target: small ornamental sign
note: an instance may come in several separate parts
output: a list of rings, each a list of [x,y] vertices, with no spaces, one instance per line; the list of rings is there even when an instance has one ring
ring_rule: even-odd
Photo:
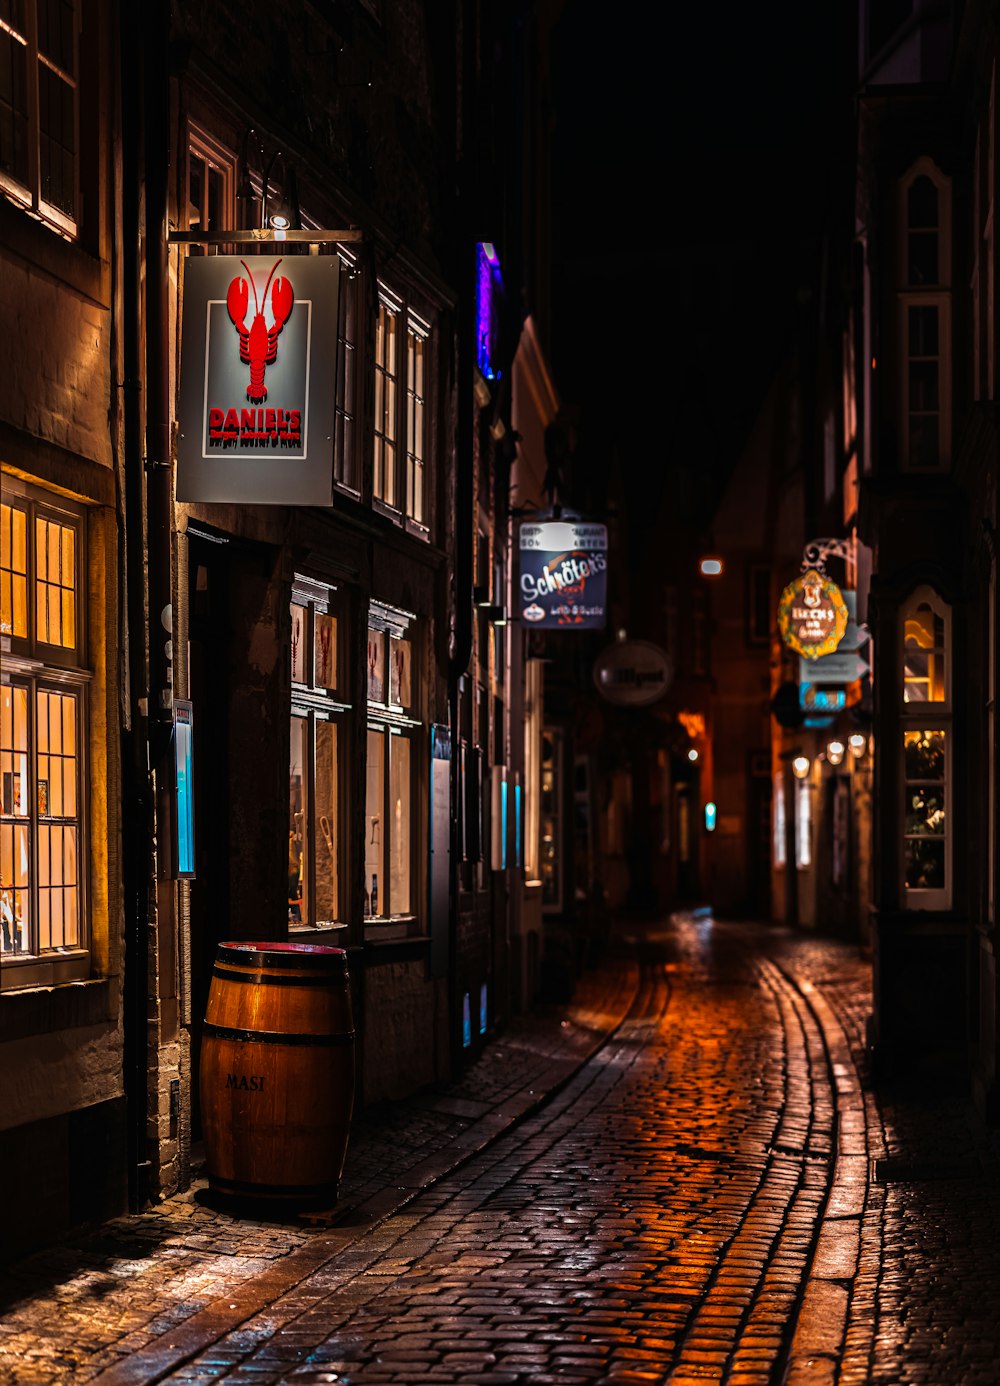
[[[339,257],[261,256],[194,256],[185,261],[177,479],[177,500],[330,506],[332,502],[333,421],[336,375]]]
[[[838,647],[849,623],[847,606],[838,585],[815,569],[809,569],[784,589],[778,606],[778,627],[784,642],[804,659],[812,660],[833,653]]]

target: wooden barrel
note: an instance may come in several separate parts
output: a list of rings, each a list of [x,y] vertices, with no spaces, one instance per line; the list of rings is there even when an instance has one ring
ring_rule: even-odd
[[[214,1190],[232,1196],[321,1205],[336,1200],[346,1155],[354,1092],[354,1038],[346,953],[341,949],[294,943],[224,942],[218,946],[204,1023],[200,1063],[201,1112],[209,1183]]]

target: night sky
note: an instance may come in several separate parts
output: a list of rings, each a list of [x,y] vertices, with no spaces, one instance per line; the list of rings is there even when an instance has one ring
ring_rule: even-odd
[[[554,150],[554,304],[551,346],[557,384],[564,398],[582,404],[582,447],[613,465],[618,462],[647,495],[658,480],[684,492],[678,517],[685,523],[705,524],[776,367],[792,340],[797,288],[816,279],[822,233],[851,142],[851,8],[825,0],[780,0],[768,6],[664,7],[655,29],[615,22],[606,2],[569,0],[556,32],[554,56],[556,119]],[[842,219],[851,207],[841,184],[837,202]]]

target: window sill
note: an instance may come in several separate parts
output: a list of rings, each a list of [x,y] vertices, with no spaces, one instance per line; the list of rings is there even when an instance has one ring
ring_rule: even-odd
[[[117,1022],[119,1006],[119,991],[117,979],[103,978],[68,982],[63,984],[23,987],[0,994],[0,1041],[9,1041],[39,1034]]]
[[[346,936],[348,929],[348,924],[339,922],[332,922],[313,925],[290,924],[288,928],[289,942],[316,942],[326,939],[338,939]]]
[[[413,916],[382,916],[364,919],[365,937],[366,941],[374,941],[395,942],[416,937],[426,937],[420,933],[418,920]]]
[[[7,955],[0,966],[0,993],[47,988],[86,981],[89,970],[89,954],[83,950],[74,950],[66,954],[24,957],[14,957]]]
[[[74,289],[99,307],[110,307],[110,264],[84,249],[79,241],[69,241],[42,221],[11,202],[6,195],[0,194],[0,240],[5,248]]]

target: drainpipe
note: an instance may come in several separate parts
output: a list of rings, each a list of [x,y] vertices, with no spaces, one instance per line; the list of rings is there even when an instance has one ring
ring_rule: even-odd
[[[461,142],[458,155],[455,222],[457,233],[455,262],[458,282],[456,317],[455,562],[455,610],[454,641],[447,671],[452,744],[451,781],[453,813],[457,815],[460,802],[460,731],[459,682],[468,669],[472,651],[473,616],[472,609],[474,525],[472,471],[474,417],[473,412],[473,366],[475,359],[475,274],[476,270],[474,173],[475,167],[476,7],[455,2],[455,19],[461,47],[459,52]],[[456,1056],[461,1054],[460,1022],[461,1008],[458,961],[458,883],[461,865],[455,850],[451,875],[451,903],[449,911],[450,1001],[449,1028]],[[456,816],[452,841],[457,848],[461,836]]]
[[[146,83],[145,167],[146,311],[146,440],[150,662],[152,750],[154,768],[163,774],[161,790],[171,781],[165,766],[172,720],[172,679],[170,653],[171,589],[172,474],[170,440],[169,353],[168,190],[170,163],[170,96],[168,55],[170,16],[168,0],[149,0],[143,5]],[[170,876],[170,865],[161,863],[160,876]]]
[[[139,1211],[148,1204],[149,1162],[147,1155],[148,930],[153,836],[148,755],[145,562],[143,477],[142,473],[143,433],[140,324],[140,257],[142,93],[142,43],[138,6],[121,7],[120,50],[122,169],[122,209],[114,245],[120,249],[122,269],[121,329],[124,379],[122,392],[124,497],[124,602],[120,614],[119,647],[127,652],[127,702],[122,711],[122,832],[124,921],[123,1007],[128,1197],[131,1211]]]

